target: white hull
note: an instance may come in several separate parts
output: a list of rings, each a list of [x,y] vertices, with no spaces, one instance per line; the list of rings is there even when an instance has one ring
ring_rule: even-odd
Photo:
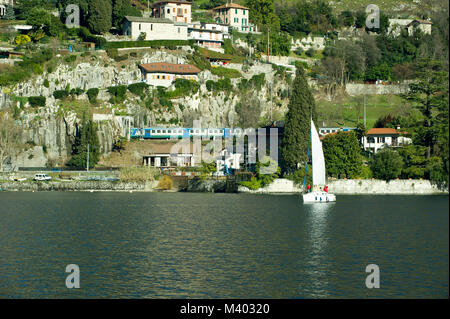
[[[315,192],[314,192],[303,194],[303,202],[306,203],[318,203],[323,202],[321,203],[331,202],[335,202],[336,200],[336,195],[321,191],[317,191]]]

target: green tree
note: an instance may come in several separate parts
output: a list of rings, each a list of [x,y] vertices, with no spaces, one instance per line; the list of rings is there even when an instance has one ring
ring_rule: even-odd
[[[403,96],[414,105],[424,116],[423,126],[419,128],[419,134],[423,137],[420,144],[427,147],[427,160],[436,152],[435,145],[437,144],[443,147],[443,151],[447,150],[446,158],[448,158],[448,96],[449,92],[448,81],[448,71],[444,70],[440,61],[425,59],[419,59],[416,65],[416,75],[417,81],[409,85],[410,91]],[[445,128],[447,128],[447,133],[443,133]],[[447,142],[447,146],[443,145]]]
[[[112,9],[111,0],[89,0],[89,9],[88,26],[91,31],[98,34],[101,33],[106,32],[110,30],[112,26]]]
[[[39,7],[32,8],[28,15],[26,21],[27,24],[31,25],[35,29],[41,29],[46,26],[50,25],[51,20],[51,16],[49,12],[48,11],[44,9]]]
[[[246,5],[250,10],[250,21],[255,24],[265,29],[270,29],[273,31],[280,29],[280,20],[275,13],[274,0],[246,0]]]
[[[326,136],[323,141],[323,148],[327,173],[330,176],[334,176],[338,177],[342,174],[345,174],[347,178],[353,178],[360,177],[361,175],[363,163],[359,141],[355,132],[339,132],[335,134]]]
[[[97,129],[96,124],[91,120],[86,120],[86,114],[83,114],[83,118],[81,127],[78,127],[77,132],[74,143],[72,147],[72,152],[73,156],[67,164],[67,166],[71,167],[82,168],[86,168],[87,163],[88,151],[88,144],[89,146],[89,166],[90,168],[94,167],[97,163],[100,157],[100,147],[97,133]]]
[[[292,173],[298,166],[304,164],[307,154],[307,150],[310,133],[310,124],[311,118],[316,122],[317,116],[314,98],[309,88],[305,75],[305,71],[301,65],[297,65],[296,77],[293,83],[291,96],[288,107],[288,111],[285,117],[285,128],[281,148],[281,153],[283,164],[283,170],[288,173]]]
[[[117,28],[121,29],[123,22],[124,17],[127,16],[142,16],[140,10],[136,8],[131,5],[130,0],[113,0],[112,15],[112,25]]]
[[[398,152],[388,148],[380,150],[371,158],[370,163],[370,167],[372,171],[375,178],[389,181],[396,178],[400,176],[403,166],[403,160]]]
[[[8,20],[15,20],[15,13],[14,9],[12,5],[8,5],[6,8],[5,15],[4,14],[3,19]]]

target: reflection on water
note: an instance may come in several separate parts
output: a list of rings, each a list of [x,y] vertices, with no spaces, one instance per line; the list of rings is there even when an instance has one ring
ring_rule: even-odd
[[[336,203],[316,203],[304,205],[298,196],[276,196],[233,194],[143,193],[63,193],[53,192],[31,193],[5,193],[0,193],[0,297],[37,298],[305,298],[433,298],[448,298],[448,216],[448,196],[340,196]],[[365,266],[372,263],[379,265],[381,273],[381,289],[366,289],[365,284]],[[79,264],[81,273],[81,288],[68,290],[65,286],[67,264]]]
[[[305,228],[306,235],[307,240],[305,244],[305,248],[309,257],[310,257],[307,263],[308,267],[307,275],[309,276],[308,282],[312,282],[311,289],[312,297],[322,297],[328,295],[328,280],[327,276],[330,270],[329,267],[329,263],[326,262],[329,258],[327,250],[329,238],[327,234],[328,229],[328,219],[333,207],[335,203],[331,203],[312,203],[304,204],[304,214],[306,219]]]

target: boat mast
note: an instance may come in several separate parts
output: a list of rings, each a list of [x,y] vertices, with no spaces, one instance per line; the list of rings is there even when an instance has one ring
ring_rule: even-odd
[[[312,132],[311,127],[310,129],[310,135],[308,145],[308,149],[307,156],[305,164],[305,169],[304,180],[303,184],[302,193],[304,193],[306,181],[307,175],[308,162],[310,149],[311,144]]]

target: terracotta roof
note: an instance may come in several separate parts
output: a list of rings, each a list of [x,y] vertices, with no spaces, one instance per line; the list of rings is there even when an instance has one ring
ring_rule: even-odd
[[[367,133],[367,135],[397,135],[401,133],[392,128],[371,128]]]
[[[195,66],[187,64],[171,64],[164,62],[156,62],[158,63],[141,64],[140,66],[145,72],[150,73],[156,73],[158,72],[174,74],[197,74],[201,72],[202,71]]]
[[[249,10],[249,8],[235,3],[227,3],[227,4],[213,8],[212,10],[217,10],[222,9],[233,8]]]

